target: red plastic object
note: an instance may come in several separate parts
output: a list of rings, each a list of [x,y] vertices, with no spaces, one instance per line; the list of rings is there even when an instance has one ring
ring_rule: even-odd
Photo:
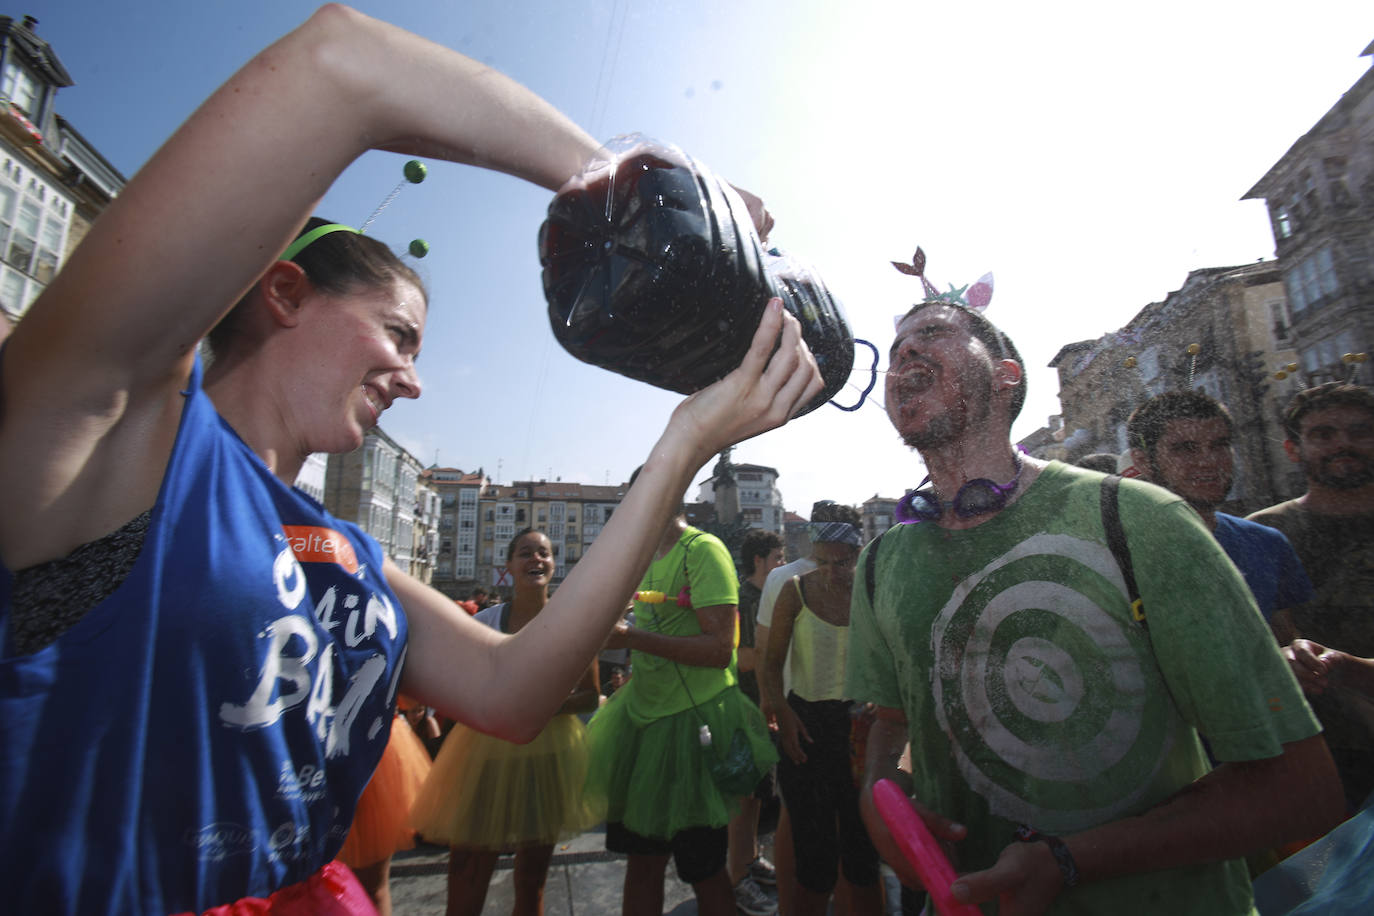
[[[883,779],[874,784],[873,793],[875,807],[900,849],[912,866],[942,916],[982,916],[982,911],[973,905],[962,903],[952,896],[950,888],[957,876],[939,844],[900,788],[891,780]]]

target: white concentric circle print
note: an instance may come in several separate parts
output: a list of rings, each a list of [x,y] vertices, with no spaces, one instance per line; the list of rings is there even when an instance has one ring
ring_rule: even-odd
[[[932,683],[940,726],[950,738],[960,772],[996,815],[1051,831],[1071,831],[1104,822],[1131,807],[1145,792],[1173,744],[1176,721],[1141,628],[1128,618],[1125,583],[1110,551],[1100,544],[1064,535],[1042,534],[1029,538],[961,582],[935,620],[931,636],[935,662]]]

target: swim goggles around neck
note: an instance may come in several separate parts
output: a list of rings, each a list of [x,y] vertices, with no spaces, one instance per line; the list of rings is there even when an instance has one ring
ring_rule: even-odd
[[[979,478],[968,481],[960,488],[951,503],[941,502],[933,489],[925,486],[931,481],[928,475],[916,489],[899,500],[894,513],[897,522],[903,524],[915,524],[928,521],[937,521],[951,508],[957,517],[965,519],[998,511],[1005,507],[1018,487],[1023,465],[1019,452],[1014,453],[1015,475],[1006,485],[1000,485],[988,478]]]

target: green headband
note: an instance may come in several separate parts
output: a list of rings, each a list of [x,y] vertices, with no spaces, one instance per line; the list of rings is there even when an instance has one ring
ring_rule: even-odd
[[[334,223],[322,225],[299,237],[284,251],[279,260],[291,261],[302,251],[316,240],[324,235],[338,231],[344,231],[357,234],[361,234],[359,230],[347,225]]]

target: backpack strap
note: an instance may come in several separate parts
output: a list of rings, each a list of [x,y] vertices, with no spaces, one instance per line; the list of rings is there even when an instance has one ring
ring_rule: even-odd
[[[1120,518],[1118,493],[1121,480],[1120,475],[1107,475],[1101,482],[1101,514],[1108,545],[1122,573],[1127,589],[1133,618],[1144,627],[1148,628],[1142,599],[1135,578],[1129,549]]]
[[[870,606],[872,606],[875,594],[876,560],[881,540],[887,532],[883,532],[874,539],[868,546],[865,558],[865,569],[864,569],[866,589]]]

